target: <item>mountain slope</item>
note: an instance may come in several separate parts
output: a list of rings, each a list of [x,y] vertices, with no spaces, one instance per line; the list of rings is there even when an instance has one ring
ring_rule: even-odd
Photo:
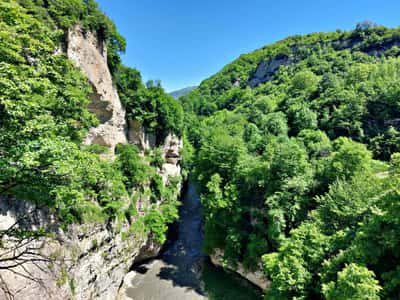
[[[398,281],[400,229],[393,212],[398,210],[399,196],[398,184],[400,141],[400,29],[361,25],[351,32],[316,33],[304,36],[294,36],[240,57],[206,80],[190,94],[181,98],[186,112],[187,133],[196,150],[193,160],[194,173],[201,188],[205,217],[205,248],[211,255],[223,253],[223,263],[231,268],[244,267],[251,273],[262,269],[271,283],[265,299],[364,299],[362,295],[368,295],[369,299],[398,299],[400,288]],[[375,176],[388,169],[387,176]]]
[[[196,88],[196,86],[190,86],[192,87],[188,87],[174,91],[169,93],[169,95],[176,99],[180,99],[179,98],[188,94]]]

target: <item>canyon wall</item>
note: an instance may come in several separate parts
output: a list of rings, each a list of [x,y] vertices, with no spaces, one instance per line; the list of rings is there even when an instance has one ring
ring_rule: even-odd
[[[68,32],[67,47],[67,55],[82,71],[87,77],[93,89],[91,96],[91,103],[88,109],[97,116],[100,122],[99,126],[90,129],[89,133],[84,141],[85,144],[98,144],[109,147],[112,152],[117,144],[122,143],[127,143],[126,131],[127,129],[125,117],[125,111],[119,98],[118,93],[112,81],[112,77],[107,64],[107,48],[103,42],[98,40],[95,35],[89,32],[84,32],[80,26],[76,26]]]
[[[110,221],[106,223],[77,224],[61,229],[52,212],[29,203],[11,198],[2,198],[0,202],[0,230],[7,230],[18,222],[25,229],[45,228],[51,234],[47,237],[32,240],[20,245],[12,241],[4,249],[18,249],[19,253],[24,253],[24,257],[31,260],[14,269],[17,272],[0,273],[1,284],[7,287],[9,294],[3,298],[13,295],[15,299],[83,299],[115,299],[119,286],[133,263],[157,255],[161,246],[146,234],[130,233],[130,225],[127,220]],[[155,147],[154,137],[146,133],[145,128],[134,122],[128,127],[124,111],[107,65],[106,45],[90,32],[84,32],[80,26],[76,26],[68,32],[66,55],[78,66],[91,84],[93,91],[89,108],[99,119],[99,126],[91,128],[83,143],[87,144],[98,144],[109,148],[109,152],[104,158],[113,160],[116,144],[132,143],[137,145],[142,153]],[[164,184],[168,184],[169,178],[181,175],[179,163],[182,149],[182,140],[175,135],[169,134],[163,143],[160,143],[165,162],[159,172],[163,179]],[[28,254],[34,249],[38,251],[34,255]],[[144,205],[139,200],[137,205]]]

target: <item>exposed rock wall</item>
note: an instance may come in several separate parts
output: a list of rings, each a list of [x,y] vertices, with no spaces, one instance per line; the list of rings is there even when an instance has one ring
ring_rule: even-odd
[[[1,199],[0,204],[0,216],[7,215],[8,220],[13,223],[20,219],[24,219],[23,227],[29,229],[37,227],[46,228],[57,238],[45,238],[27,243],[19,252],[31,249],[38,248],[35,255],[24,255],[25,259],[33,258],[40,261],[27,262],[19,268],[13,269],[18,273],[1,274],[15,299],[96,299],[114,299],[123,278],[135,260],[156,256],[160,250],[160,246],[146,236],[127,234],[130,224],[122,223],[101,224],[97,223],[71,226],[66,232],[62,231],[49,211],[37,208],[31,204],[13,199]],[[0,230],[7,230],[9,224],[3,224]]]
[[[317,47],[333,47],[337,51],[348,49],[352,51],[360,51],[372,56],[380,57],[394,46],[400,47],[400,38],[396,37],[380,43],[375,43],[369,46],[361,45],[363,39],[357,36],[355,36],[350,38],[324,42],[319,41],[317,42],[308,44],[307,46],[310,50],[317,51]],[[301,45],[293,45],[289,47],[294,55],[294,57],[290,57],[285,55],[279,55],[260,62],[257,67],[254,73],[248,80],[248,84],[252,89],[260,84],[271,81],[281,66],[286,66],[295,63],[301,56],[295,58]],[[236,80],[233,84],[235,86],[239,86],[240,82]]]
[[[255,72],[248,82],[249,86],[253,88],[262,83],[272,80],[275,74],[279,69],[281,66],[285,65],[289,65],[292,61],[289,57],[285,56],[281,56],[283,57],[274,57],[268,60],[269,61],[264,61],[259,64]]]
[[[96,114],[100,122],[99,126],[91,129],[84,142],[87,144],[99,144],[111,148],[112,152],[117,144],[122,143],[127,143],[126,130],[125,111],[121,103],[116,89],[112,81],[112,77],[108,68],[107,61],[107,49],[104,43],[100,41],[90,32],[84,32],[80,26],[76,26],[68,32],[67,49],[67,55],[82,71],[87,77],[93,88],[93,92],[91,96],[92,103],[89,106],[89,110]]]
[[[53,300],[74,299],[78,300],[97,299],[107,300],[115,299],[121,283],[133,264],[148,258],[157,256],[162,247],[148,236],[129,233],[130,224],[126,221],[114,222],[106,224],[96,223],[70,226],[65,232],[61,229],[52,212],[39,208],[27,202],[10,198],[0,198],[0,230],[6,230],[18,221],[23,228],[32,229],[44,228],[53,234],[53,238],[44,238],[30,242],[20,249],[20,252],[35,248],[39,249],[37,257],[29,255],[25,258],[44,259],[46,260],[33,263],[28,262],[21,267],[16,269],[17,274],[0,271],[0,275],[4,280],[16,300],[35,299],[49,299]],[[165,161],[160,171],[164,184],[169,184],[169,178],[182,175],[179,163],[182,149],[182,139],[169,133],[162,148]],[[0,289],[0,299],[6,299]],[[8,245],[12,248],[15,248],[16,243]],[[4,253],[0,253],[0,258],[4,258]],[[137,207],[138,211],[142,211],[141,207]],[[149,198],[143,200],[149,202]],[[27,278],[31,276],[34,280]]]
[[[2,260],[2,267],[11,267],[11,270],[0,270],[1,285],[0,294],[0,299],[37,299],[37,295],[44,299],[50,299],[51,295],[56,295],[53,299],[60,299],[68,294],[67,289],[57,286],[58,274],[61,274],[61,269],[56,263],[50,268],[48,261],[57,254],[58,244],[55,240],[44,238],[32,240],[26,239],[20,240],[10,237],[1,235],[2,247],[0,253],[0,257]],[[0,232],[7,231],[14,227],[18,220],[20,224],[19,228],[34,229],[40,227],[52,231],[54,227],[54,219],[49,215],[47,211],[39,209],[33,205],[29,203],[11,198],[0,197]],[[3,261],[12,258],[9,262]],[[14,268],[16,264],[21,264]],[[64,261],[63,257],[60,262]]]
[[[226,266],[223,262],[223,254],[224,256],[223,250],[217,249],[210,257],[213,264],[219,266],[226,268],[234,272],[235,272],[245,278],[252,283],[257,286],[264,290],[268,288],[270,286],[270,282],[267,280],[265,276],[261,270],[258,270],[253,272],[247,271],[239,262],[239,265],[235,268],[231,266]]]
[[[162,175],[164,185],[168,183],[168,177],[174,177],[181,175],[180,159],[181,161],[181,152],[183,148],[183,140],[179,137],[172,133],[168,133],[161,145],[161,148],[164,161],[160,171],[160,175]],[[129,123],[128,135],[128,139],[129,143],[137,145],[142,154],[147,151],[155,148],[157,144],[156,138],[155,134],[146,132],[145,128],[138,122],[134,120],[130,120]]]
[[[168,184],[168,178],[172,177],[181,176],[181,168],[179,164],[181,158],[181,154],[183,147],[183,142],[180,138],[173,134],[168,134],[164,141],[162,149],[164,158],[164,163],[160,171],[161,175],[162,175],[164,184]]]
[[[134,120],[130,120],[128,125],[128,139],[129,143],[137,145],[140,151],[145,152],[145,151],[155,147],[156,145],[156,139],[155,134],[149,133],[147,133],[144,127],[138,121]]]
[[[128,233],[130,225],[127,221],[111,222],[104,224],[96,223],[70,226],[66,231],[61,230],[52,212],[38,208],[31,204],[20,200],[0,198],[0,230],[6,230],[19,220],[23,220],[22,225],[28,229],[45,228],[51,232],[52,236],[33,241],[28,241],[19,251],[26,251],[32,248],[38,249],[40,260],[27,263],[15,269],[19,274],[0,270],[0,285],[5,283],[16,300],[35,299],[73,299],[80,300],[97,299],[108,300],[115,299],[121,282],[133,263],[158,255],[161,247],[148,236]],[[98,144],[109,147],[113,156],[115,146],[120,143],[136,143],[143,152],[155,147],[155,136],[146,133],[144,128],[138,122],[130,122],[128,130],[125,118],[125,111],[121,103],[108,68],[106,48],[103,42],[99,42],[93,33],[83,31],[79,25],[69,31],[66,51],[68,56],[85,74],[93,88],[89,110],[96,114],[100,122],[99,126],[91,129],[83,143],[90,144]],[[168,184],[169,178],[181,175],[179,163],[182,147],[182,140],[175,135],[169,134],[162,145],[165,162],[160,171],[165,184]],[[0,299],[7,299],[7,295],[0,290]],[[18,241],[11,241],[9,247],[15,247]],[[4,251],[0,253],[0,258],[7,256]]]

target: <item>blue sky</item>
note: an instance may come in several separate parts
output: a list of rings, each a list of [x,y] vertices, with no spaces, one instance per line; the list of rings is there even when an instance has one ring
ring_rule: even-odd
[[[290,35],[341,29],[348,30],[354,28],[356,23],[367,19],[386,26],[395,27],[400,25],[400,0],[394,0],[246,0],[98,0],[101,9],[115,21],[120,33],[127,39],[127,50],[123,57],[124,64],[140,70],[144,80],[160,79],[167,92],[188,86],[195,85],[220,70],[223,66],[236,58],[241,54],[249,52]]]

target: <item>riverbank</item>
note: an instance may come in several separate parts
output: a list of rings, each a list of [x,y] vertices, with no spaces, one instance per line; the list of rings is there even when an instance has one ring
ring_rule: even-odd
[[[201,228],[202,219],[200,199],[194,182],[189,182],[184,191],[176,233],[176,238],[172,240],[160,257],[135,267],[133,271],[128,274],[121,289],[120,300],[127,300],[202,300],[206,299],[213,300],[257,300],[261,299],[261,294],[248,283],[234,274],[226,273],[220,268],[213,266],[202,251],[203,234]]]

